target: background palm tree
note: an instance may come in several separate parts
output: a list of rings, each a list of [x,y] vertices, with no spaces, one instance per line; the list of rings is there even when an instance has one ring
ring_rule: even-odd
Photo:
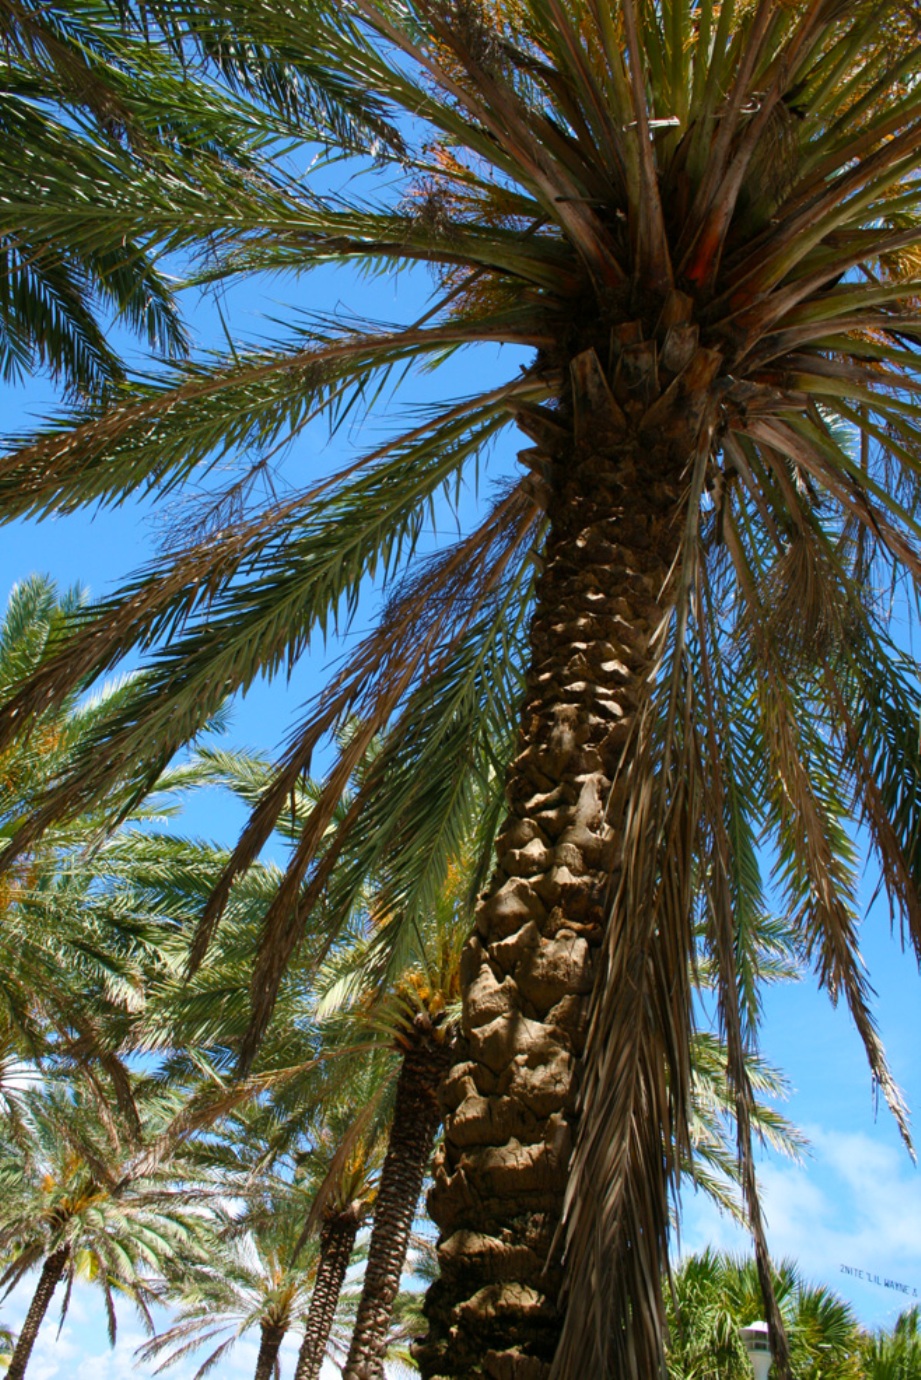
[[[338,986],[321,997],[320,1012],[345,1016],[350,1038],[360,1040],[363,1031],[376,1030],[398,1054],[399,1066],[361,1293],[344,1374],[350,1380],[374,1380],[383,1374],[383,1361],[389,1345],[393,1312],[406,1262],[414,1219],[443,1113],[438,1097],[440,1084],[451,1062],[458,1033],[461,952],[465,931],[467,875],[462,863],[454,863],[442,881],[430,916],[415,930],[414,943],[392,948],[392,931],[398,921],[377,909],[373,891],[369,899],[368,917],[353,945],[338,956]],[[351,999],[344,1012],[340,1003],[347,992]]]
[[[215,1234],[209,1256],[175,1271],[169,1297],[178,1307],[177,1320],[139,1349],[140,1359],[147,1361],[166,1355],[158,1369],[163,1371],[203,1346],[210,1349],[195,1375],[201,1376],[226,1357],[240,1338],[255,1330],[260,1340],[254,1380],[268,1380],[275,1374],[280,1347],[287,1333],[305,1313],[316,1264],[314,1247],[296,1251],[310,1202],[303,1190],[278,1180],[269,1180],[252,1194],[243,1211],[222,1234]]]
[[[219,1163],[234,1177],[246,1166],[251,1186],[267,1174],[295,1177],[300,1193],[285,1209],[290,1231],[298,1210],[303,1220],[291,1241],[286,1238],[285,1313],[261,1317],[267,1328],[263,1362],[297,1318],[287,1290],[289,1276],[311,1281],[310,1305],[297,1364],[298,1380],[320,1374],[358,1233],[377,1196],[382,1147],[392,1116],[400,1041],[412,1054],[419,1046],[415,1101],[435,1084],[446,1060],[436,1047],[436,1073],[430,1072],[425,1033],[413,1026],[413,1011],[386,987],[360,991],[356,1011],[347,1015],[335,1001],[319,1020],[318,997],[338,982],[341,997],[374,972],[379,982],[383,956],[353,936],[329,971],[318,977],[290,968],[257,1065],[259,1096],[223,1120],[218,1146],[228,1153]],[[203,843],[149,832],[119,835],[102,854],[98,864],[112,886],[105,899],[122,914],[155,917],[165,928],[161,967],[150,972],[126,1041],[160,1054],[166,1079],[194,1087],[204,1058],[218,1078],[232,1067],[234,1043],[247,1028],[249,963],[264,908],[270,902],[281,876],[270,863],[254,867],[234,893],[226,921],[206,963],[189,981],[185,966],[195,922],[226,862],[226,854]],[[268,765],[250,756],[203,750],[191,766],[194,777],[229,786],[249,801],[268,777]],[[150,1350],[208,1331],[213,1288],[193,1279],[185,1317]],[[306,781],[293,798],[290,817],[280,822],[278,842],[291,838],[318,787]],[[398,1284],[406,1239],[386,1236],[385,1255]],[[411,1222],[420,1184],[406,1203],[397,1204],[398,1216]],[[430,1155],[434,1126],[421,1147],[419,1180]],[[432,1003],[433,1020],[443,1021],[444,1000]],[[392,1172],[384,1178],[385,1198],[393,1198]],[[387,1310],[380,1336],[386,1348]],[[420,1129],[414,1121],[408,1132],[415,1139]],[[356,936],[366,923],[356,916]]]
[[[325,1108],[323,1133],[326,1143],[317,1146],[321,1154],[325,1149],[328,1162],[320,1183],[320,1192],[309,1214],[319,1218],[316,1274],[295,1371],[295,1380],[318,1380],[334,1328],[348,1269],[353,1262],[357,1235],[372,1207],[377,1192],[374,1177],[375,1162],[347,1124],[350,1119],[354,1123],[354,1107],[348,1107],[349,1117],[331,1115]],[[318,1158],[316,1149],[310,1159]],[[311,1224],[309,1216],[304,1230]]]
[[[862,1372],[868,1380],[916,1380],[921,1374],[921,1318],[918,1307],[914,1307],[901,1314],[891,1330],[881,1329],[864,1339],[861,1352]]]
[[[439,363],[466,344],[507,344],[529,350],[528,363],[475,396],[435,408],[322,483],[222,520],[254,470],[215,499],[213,531],[136,577],[7,700],[4,732],[138,645],[161,647],[129,698],[31,812],[2,856],[11,869],[52,820],[102,799],[114,781],[148,784],[229,692],[289,663],[380,573],[391,593],[379,625],[351,654],[297,728],[201,919],[199,961],[241,872],[258,854],[317,747],[352,715],[361,723],[336,756],[265,917],[240,1068],[252,1063],[292,955],[319,915],[334,934],[384,854],[393,910],[409,928],[424,914],[480,782],[508,769],[495,875],[481,903],[464,963],[466,1043],[447,1088],[449,1114],[432,1205],[442,1233],[442,1276],[420,1362],[425,1375],[653,1374],[661,1367],[670,1191],[689,1152],[692,956],[701,942],[712,964],[735,1101],[744,1188],[779,1376],[790,1374],[750,1155],[752,1090],[744,1067],[758,1015],[739,955],[763,896],[755,839],[777,859],[775,887],[820,982],[848,1004],[880,1086],[901,1119],[856,952],[856,873],[846,823],[862,823],[907,942],[919,950],[917,682],[867,587],[917,579],[919,53],[911,17],[900,5],[801,0],[715,6],[708,0],[524,0],[515,6],[370,0],[286,9],[243,0],[194,15],[198,33],[237,33],[237,71],[253,51],[289,61],[345,112],[363,90],[377,106],[346,147],[386,191],[326,197],[274,168],[226,213],[219,195],[187,212],[187,231],[220,251],[211,276],[341,262],[369,268],[427,261],[439,275],[431,312],[406,328],[310,318],[276,343],[138,383],[108,409],[87,409],[18,447],[0,467],[0,506],[11,517],[171,487],[232,450],[255,448],[260,462],[320,411],[336,421],[397,369]],[[525,474],[456,545],[425,559],[418,544],[435,493],[461,480],[500,429],[515,422],[533,443],[520,455]],[[336,810],[364,758],[362,785],[330,837]]]
[[[669,1312],[670,1336],[667,1373],[676,1380],[749,1380],[752,1365],[740,1336],[741,1330],[760,1316],[762,1294],[756,1262],[710,1251],[685,1259],[675,1271]],[[775,1292],[790,1337],[792,1374],[800,1380],[858,1380],[865,1375],[860,1359],[862,1334],[850,1307],[825,1287],[808,1285],[791,1262],[782,1262],[776,1269]]]
[[[163,1275],[172,1261],[194,1261],[202,1250],[202,1231],[214,1209],[192,1165],[138,1171],[139,1146],[135,1127],[121,1122],[98,1088],[71,1080],[69,1084],[48,1085],[27,1090],[14,1125],[8,1124],[0,1172],[3,1184],[0,1242],[7,1264],[1,1281],[11,1288],[37,1265],[41,1266],[38,1283],[11,1357],[8,1374],[21,1380],[42,1322],[60,1280],[68,1282],[62,1315],[66,1313],[73,1281],[78,1277],[100,1286],[105,1300],[110,1342],[115,1344],[117,1295],[131,1299],[152,1331],[149,1305],[163,1296]],[[142,1135],[155,1136],[164,1124],[163,1098],[135,1093]]]
[[[408,939],[392,918],[376,912],[372,879],[347,934],[318,975],[290,967],[255,1068],[260,1077],[280,1076],[265,1109],[276,1123],[261,1157],[253,1152],[253,1174],[264,1173],[279,1156],[318,1179],[314,1198],[306,1212],[301,1242],[319,1236],[318,1274],[297,1367],[298,1379],[319,1374],[358,1230],[374,1204],[374,1221],[347,1369],[379,1368],[390,1343],[390,1323],[422,1185],[442,1114],[436,1091],[450,1060],[456,1025],[460,951],[467,925],[457,919],[468,881],[460,867],[454,865],[425,926]],[[200,1060],[206,1048],[217,1069],[248,1022],[247,987],[254,934],[279,881],[270,866],[258,865],[235,890],[229,914],[208,960],[189,983],[181,963],[174,976],[153,981],[136,1036],[146,1047],[179,1045],[170,1076],[184,1059]],[[124,868],[125,894],[138,911],[156,914],[189,932],[189,924],[208,898],[227,858],[215,849],[147,834],[118,853],[110,847],[104,860]],[[203,753],[194,765],[251,799],[268,775],[266,764],[241,755]],[[278,834],[296,837],[297,819],[321,788],[305,782]],[[241,1123],[236,1138],[241,1147],[254,1129]],[[290,1076],[292,1059],[300,1060],[304,1076]]]

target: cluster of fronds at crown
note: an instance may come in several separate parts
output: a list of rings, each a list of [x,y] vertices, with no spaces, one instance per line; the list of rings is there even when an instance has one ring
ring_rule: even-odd
[[[64,1272],[68,1283],[63,1307],[66,1313],[75,1274],[99,1282],[105,1295],[110,1337],[114,1344],[116,1318],[113,1295],[117,1292],[133,1300],[150,1331],[154,1330],[149,1308],[162,1294],[164,1273],[182,1259],[201,1264],[205,1218],[200,1207],[207,1197],[208,1178],[191,1159],[134,1173],[136,1147],[132,1130],[107,1103],[101,1081],[45,1077],[21,1091],[16,1116],[4,1115],[5,1142],[0,1164],[5,1203],[0,1236],[6,1262],[1,1284],[14,1287],[35,1264],[55,1253],[65,1252]],[[145,1134],[156,1136],[175,1109],[175,1099],[149,1086],[139,1101]]]

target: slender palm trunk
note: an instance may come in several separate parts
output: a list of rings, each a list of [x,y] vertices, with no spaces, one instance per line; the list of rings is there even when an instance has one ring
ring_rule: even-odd
[[[254,1380],[272,1380],[275,1370],[279,1350],[287,1331],[287,1326],[263,1321],[261,1325],[261,1340],[255,1373]]]
[[[56,1288],[65,1270],[69,1255],[69,1247],[62,1246],[45,1259],[36,1289],[6,1373],[9,1380],[22,1380],[38,1333]]]
[[[304,1337],[297,1361],[294,1380],[318,1380],[343,1282],[348,1268],[361,1218],[358,1205],[352,1204],[345,1211],[337,1213],[325,1221],[320,1234],[320,1258],[314,1287],[311,1298]]]
[[[394,1115],[380,1183],[362,1293],[348,1358],[343,1374],[344,1380],[381,1380],[388,1331],[407,1253],[411,1228],[442,1113],[437,1090],[452,1058],[451,1046],[434,1042],[417,1019],[414,1043],[406,1050],[397,1086]]]
[[[635,333],[608,380],[593,349],[572,361],[572,390],[559,412],[521,420],[539,450],[523,453],[549,476],[549,536],[531,632],[531,657],[517,755],[506,776],[508,815],[497,843],[498,867],[480,904],[464,961],[464,1048],[444,1087],[449,1113],[429,1205],[438,1227],[441,1275],[425,1301],[430,1334],[415,1350],[423,1376],[539,1380],[547,1376],[561,1333],[559,1227],[574,1132],[578,1064],[584,1048],[594,978],[611,892],[619,874],[620,838],[609,822],[618,818],[623,790],[618,772],[655,659],[653,642],[668,601],[669,575],[680,548],[682,475],[702,424],[699,396],[673,398],[656,430],[642,434],[636,423],[659,395],[655,344]],[[710,360],[697,360],[705,394]]]

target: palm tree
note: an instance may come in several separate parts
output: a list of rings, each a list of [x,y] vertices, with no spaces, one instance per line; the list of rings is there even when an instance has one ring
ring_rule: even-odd
[[[206,909],[195,957],[201,959],[238,875],[257,855],[319,744],[351,715],[361,724],[337,755],[265,918],[241,1068],[252,1063],[290,957],[319,915],[334,934],[383,854],[395,912],[411,927],[425,912],[479,782],[504,771],[506,819],[464,962],[466,1042],[446,1086],[449,1111],[431,1206],[442,1233],[442,1274],[420,1360],[424,1376],[653,1375],[662,1365],[669,1194],[689,1150],[692,954],[701,927],[726,1032],[746,1196],[779,1376],[790,1375],[750,1153],[751,1089],[743,1068],[758,1009],[740,954],[762,900],[756,838],[776,857],[775,889],[823,986],[848,1004],[879,1084],[900,1116],[857,955],[855,866],[846,823],[862,822],[907,943],[921,950],[916,671],[901,658],[874,588],[917,579],[919,53],[911,12],[896,1],[772,0],[716,6],[709,0],[517,0],[513,3],[347,0],[333,6],[228,0],[194,12],[196,35],[235,32],[234,71],[290,67],[346,112],[371,93],[345,148],[381,187],[326,196],[277,170],[228,213],[219,196],[186,208],[186,241],[218,246],[210,276],[341,263],[371,270],[427,262],[439,281],[431,311],[403,327],[310,317],[280,341],[157,377],[24,440],[0,466],[0,510],[9,518],[170,488],[235,449],[251,455],[243,477],[215,499],[205,534],[136,577],[7,700],[4,733],[137,645],[159,647],[124,706],[36,806],[2,856],[12,868],[53,819],[100,799],[117,779],[144,786],[230,692],[293,661],[377,573],[391,589],[379,626],[349,656],[298,726]],[[516,346],[507,378],[428,413],[315,486],[247,507],[247,483],[318,411],[337,421],[393,377],[478,344]],[[462,480],[505,425],[525,431],[521,477],[454,546],[426,558],[417,541],[436,493]],[[335,809],[363,758],[363,785],[329,841]]]
[[[425,925],[416,927],[415,942],[406,952],[388,953],[388,930],[396,918],[380,913],[371,897],[369,923],[352,951],[343,955],[340,983],[354,988],[347,1023],[349,1038],[360,1041],[362,1031],[377,1030],[398,1053],[399,1067],[361,1294],[344,1373],[347,1380],[375,1380],[383,1375],[383,1364],[390,1340],[391,1323],[423,1184],[444,1112],[438,1097],[441,1082],[452,1062],[458,1031],[461,950],[467,926],[458,920],[464,915],[468,875],[463,863],[454,863],[445,876]],[[329,1011],[331,993],[319,1006]]]
[[[305,1311],[316,1263],[313,1251],[297,1249],[310,1201],[304,1190],[270,1179],[250,1199],[240,1217],[222,1235],[215,1235],[208,1257],[176,1270],[169,1297],[180,1305],[176,1322],[139,1348],[139,1356],[147,1362],[168,1352],[159,1369],[167,1369],[204,1345],[211,1348],[196,1374],[201,1377],[229,1353],[241,1336],[256,1329],[260,1340],[254,1380],[269,1380],[275,1374],[279,1351],[286,1334]]]
[[[8,1130],[0,1168],[3,1190],[0,1206],[0,1246],[8,1262],[1,1281],[11,1287],[37,1265],[41,1266],[35,1291],[12,1353],[7,1374],[18,1380],[24,1375],[39,1330],[60,1280],[68,1281],[62,1312],[66,1313],[74,1278],[82,1277],[101,1287],[105,1299],[110,1341],[114,1345],[116,1330],[115,1298],[122,1294],[134,1303],[148,1327],[153,1328],[148,1306],[162,1297],[164,1272],[178,1260],[193,1262],[202,1251],[202,1231],[214,1210],[195,1186],[193,1168],[182,1185],[177,1165],[137,1172],[138,1146],[133,1127],[123,1124],[97,1088],[71,1081],[69,1085],[41,1086],[24,1093],[22,1113]],[[141,1130],[152,1137],[163,1129],[162,1107],[150,1096],[140,1100]]]
[[[442,1115],[436,1092],[452,1056],[459,991],[459,957],[467,925],[457,922],[468,884],[464,870],[455,864],[437,894],[437,904],[408,947],[393,917],[377,913],[372,890],[355,915],[351,931],[314,981],[291,965],[255,1069],[268,1080],[277,1069],[280,1082],[267,1094],[275,1124],[266,1152],[254,1156],[254,1175],[282,1156],[318,1181],[303,1229],[304,1242],[318,1235],[316,1279],[296,1370],[297,1380],[318,1377],[359,1228],[377,1203],[346,1373],[378,1368],[388,1347],[390,1323],[421,1190]],[[229,914],[207,962],[188,982],[181,962],[173,984],[162,976],[150,985],[135,1036],[144,1048],[178,1045],[179,1059],[210,1057],[219,1069],[226,1051],[246,1028],[249,962],[262,911],[279,883],[270,864],[258,864],[235,889]],[[133,911],[154,913],[187,933],[190,920],[206,901],[227,858],[215,849],[148,833],[109,848],[103,861],[113,868]],[[248,798],[268,776],[266,763],[240,754],[202,752],[195,765]],[[294,821],[320,789],[308,781],[291,803]],[[291,818],[280,822],[279,836],[297,834]],[[253,1133],[241,1125],[234,1138],[242,1146]],[[374,1143],[384,1140],[388,1145],[382,1168]],[[291,1077],[292,1058],[300,1059],[303,1075]]]
[[[375,1189],[369,1174],[375,1166],[360,1143],[356,1145],[352,1136],[347,1154],[342,1155],[342,1144],[333,1144],[330,1122],[325,1127],[331,1162],[322,1182],[323,1191],[316,1204],[320,1218],[316,1272],[295,1372],[295,1380],[318,1380],[333,1330],[348,1269],[353,1259],[357,1235],[374,1201]]]
[[[279,995],[275,1018],[260,1052],[254,1098],[243,1100],[223,1118],[218,1141],[200,1150],[230,1182],[246,1178],[247,1193],[269,1173],[298,1184],[297,1196],[281,1196],[276,1206],[288,1224],[276,1241],[269,1204],[257,1234],[257,1257],[264,1267],[266,1243],[283,1256],[282,1303],[268,1299],[274,1311],[261,1315],[265,1356],[277,1353],[282,1320],[286,1329],[300,1319],[289,1286],[296,1279],[299,1297],[312,1285],[297,1366],[297,1380],[319,1376],[357,1236],[374,1202],[381,1157],[378,1146],[388,1117],[387,1091],[395,1062],[379,1020],[343,1032],[341,1019],[332,1041],[316,1022],[317,999],[308,977],[293,966]],[[189,979],[185,963],[195,922],[227,858],[209,844],[148,831],[121,832],[99,858],[99,872],[107,881],[101,905],[121,916],[154,917],[161,927],[158,969],[150,969],[124,1042],[159,1055],[163,1078],[194,1089],[204,1060],[219,1081],[231,1070],[234,1044],[247,1027],[249,964],[261,917],[280,879],[273,864],[255,865],[234,892],[227,918],[204,966]],[[252,1323],[251,1311],[241,1310],[240,1279],[229,1285],[222,1268],[180,1281],[183,1310],[178,1325],[150,1346],[149,1355],[176,1342],[175,1359],[211,1338],[214,1314],[229,1311],[237,1316],[237,1334]],[[201,752],[193,766],[194,776],[231,787],[247,799],[266,777],[268,764],[246,755],[214,750]],[[293,821],[309,807],[305,798],[310,783],[292,799]],[[281,841],[296,827],[289,816],[278,828]],[[223,1353],[223,1345],[203,1363]]]
[[[752,1367],[740,1335],[742,1329],[760,1315],[762,1296],[756,1263],[707,1250],[683,1261],[675,1272],[670,1307],[670,1339],[667,1371],[672,1380],[749,1380]],[[863,1335],[849,1306],[824,1287],[805,1283],[791,1262],[781,1262],[776,1269],[775,1293],[791,1339],[791,1367],[795,1380],[863,1380],[865,1373],[860,1358]]]
[[[916,1305],[900,1315],[891,1331],[882,1328],[864,1339],[861,1350],[862,1375],[868,1380],[917,1380],[921,1375],[921,1313]]]

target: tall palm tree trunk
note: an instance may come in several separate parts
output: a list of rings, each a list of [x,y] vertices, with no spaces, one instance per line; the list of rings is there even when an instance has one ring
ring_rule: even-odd
[[[406,1258],[412,1224],[442,1113],[437,1091],[452,1058],[452,1046],[434,1041],[424,1029],[424,1017],[418,1017],[412,1042],[405,1052],[397,1086],[393,1120],[380,1182],[362,1292],[343,1380],[381,1380],[388,1329]]]
[[[271,1380],[274,1374],[279,1351],[287,1331],[287,1326],[280,1324],[274,1324],[264,1320],[261,1324],[261,1340],[254,1377],[254,1380]]]
[[[42,1322],[45,1316],[53,1295],[66,1267],[69,1256],[69,1247],[62,1246],[45,1259],[38,1283],[6,1373],[9,1380],[22,1380]]]
[[[593,348],[571,362],[572,389],[557,412],[527,415],[520,422],[538,446],[521,457],[547,475],[550,529],[531,631],[531,658],[516,756],[506,777],[508,815],[497,843],[498,866],[477,911],[475,929],[464,954],[464,1048],[443,1089],[449,1112],[429,1205],[438,1227],[441,1274],[425,1301],[430,1334],[415,1350],[423,1376],[534,1380],[547,1376],[561,1332],[561,1254],[557,1240],[576,1121],[577,1070],[585,1043],[594,977],[620,861],[620,837],[611,825],[623,803],[611,795],[656,658],[653,643],[668,603],[670,574],[681,548],[687,460],[693,456],[714,361],[691,340],[685,373],[692,367],[700,386],[666,394],[665,348],[630,325],[620,333],[627,346],[608,377]],[[656,426],[641,432],[633,418],[648,417],[658,395],[663,403]],[[666,331],[666,345],[677,346],[677,333]]]
[[[342,1286],[352,1254],[361,1218],[357,1205],[351,1204],[347,1209],[328,1218],[321,1229],[319,1263],[308,1314],[305,1333],[298,1357],[294,1380],[318,1380],[320,1373]]]

